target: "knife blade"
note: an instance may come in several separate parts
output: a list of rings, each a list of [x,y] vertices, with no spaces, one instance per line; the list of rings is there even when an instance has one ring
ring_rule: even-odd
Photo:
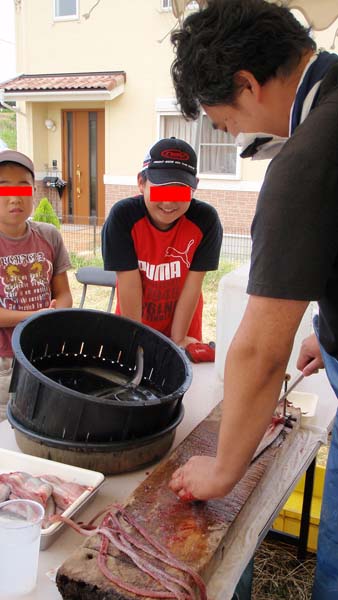
[[[279,399],[277,404],[278,408],[282,403],[283,405],[283,417],[286,414],[287,398],[290,393],[301,381],[304,377],[304,373],[301,373],[290,385],[288,388],[282,395]]]

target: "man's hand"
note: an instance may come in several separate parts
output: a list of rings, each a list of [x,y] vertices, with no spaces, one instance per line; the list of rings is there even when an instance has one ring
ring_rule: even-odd
[[[222,477],[216,466],[216,458],[205,456],[194,456],[184,465],[175,471],[169,484],[170,489],[175,493],[183,500],[192,497],[197,500],[207,500],[213,498],[219,498],[231,491],[231,488],[227,489],[225,481],[222,481]]]
[[[319,344],[316,336],[317,335],[313,334],[303,340],[297,362],[297,368],[302,371],[305,376],[308,376],[312,374],[317,373],[319,369],[324,368],[324,364],[321,355]]]

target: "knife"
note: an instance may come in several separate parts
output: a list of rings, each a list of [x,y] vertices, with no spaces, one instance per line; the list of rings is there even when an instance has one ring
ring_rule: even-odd
[[[279,398],[277,406],[280,406],[283,402],[283,416],[287,415],[286,414],[287,400],[287,398],[290,393],[301,381],[304,377],[304,373],[301,373],[290,385],[283,395]]]

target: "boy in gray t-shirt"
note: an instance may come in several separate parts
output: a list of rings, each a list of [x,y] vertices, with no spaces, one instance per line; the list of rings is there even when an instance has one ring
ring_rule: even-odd
[[[5,420],[13,353],[11,343],[12,331],[18,323],[41,310],[72,307],[72,299],[66,271],[70,268],[71,264],[60,234],[54,226],[46,223],[37,223],[28,220],[33,208],[34,168],[32,161],[22,153],[10,150],[0,151],[0,421]],[[17,187],[28,188],[24,191],[32,195],[20,195]]]

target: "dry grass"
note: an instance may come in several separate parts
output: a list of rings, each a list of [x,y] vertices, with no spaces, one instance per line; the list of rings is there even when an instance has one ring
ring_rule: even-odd
[[[90,309],[103,310],[107,309],[108,302],[110,294],[110,289],[108,288],[93,286],[88,286],[87,290],[86,299],[84,307]],[[72,270],[68,271],[68,276],[73,298],[73,304],[74,308],[79,306],[82,294],[82,290],[83,286],[76,280],[75,273],[76,272],[73,268]]]
[[[307,559],[301,562],[297,558],[297,548],[293,546],[280,542],[274,542],[266,540],[262,544],[255,555],[254,578],[253,587],[252,600],[310,600],[316,560],[316,554],[309,553]]]

